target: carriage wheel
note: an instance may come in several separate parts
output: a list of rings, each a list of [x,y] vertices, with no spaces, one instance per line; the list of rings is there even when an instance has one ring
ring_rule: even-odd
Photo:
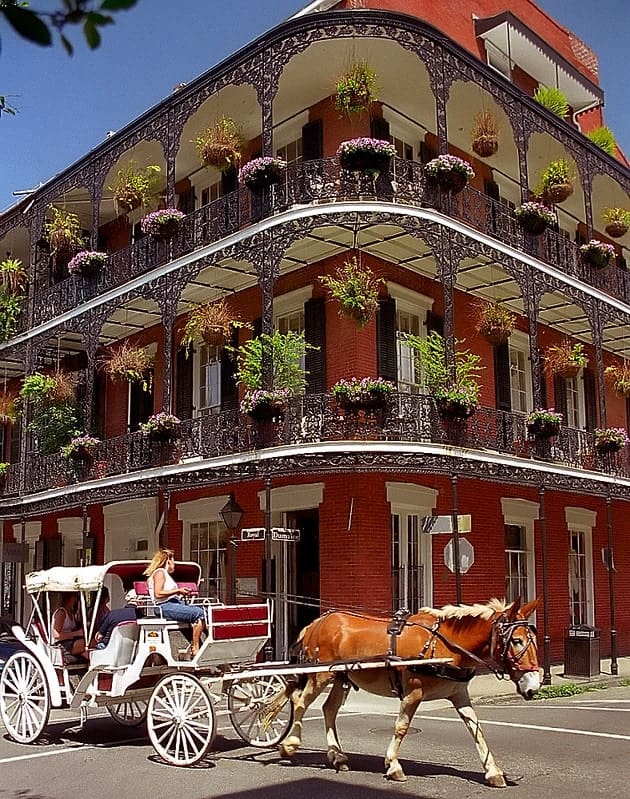
[[[133,727],[138,726],[146,720],[148,703],[142,700],[137,701],[123,702],[105,706],[107,710],[115,721],[124,726]]]
[[[286,680],[277,674],[248,680],[232,682],[228,690],[228,706],[231,722],[235,730],[242,740],[253,746],[262,748],[275,746],[286,736],[293,723],[293,704],[286,692]]]
[[[50,694],[46,677],[41,665],[32,653],[19,651],[10,656],[0,675],[0,715],[10,737],[19,743],[31,743],[39,738],[48,722],[51,706]]]
[[[214,739],[216,728],[214,709],[209,695],[199,680],[194,676],[187,674],[170,674],[161,679],[156,686],[149,700],[147,715],[148,734],[155,751],[168,763],[179,766],[189,766],[198,763],[208,752]]]

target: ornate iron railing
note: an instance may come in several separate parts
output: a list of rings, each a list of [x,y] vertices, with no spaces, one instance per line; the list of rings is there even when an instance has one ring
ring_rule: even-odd
[[[73,462],[60,455],[28,455],[26,493],[34,493],[67,483],[120,475],[172,464],[186,464],[283,445],[306,445],[322,442],[355,440],[397,443],[432,443],[485,451],[488,458],[509,455],[630,478],[630,460],[627,448],[618,453],[600,455],[595,451],[593,433],[564,426],[555,439],[533,440],[528,434],[524,415],[480,406],[469,421],[444,419],[430,395],[398,393],[390,397],[383,408],[352,410],[340,409],[332,394],[305,395],[291,400],[282,421],[255,422],[235,409],[183,421],[181,437],[176,441],[153,441],[138,431],[106,440],[99,445],[91,463]],[[19,464],[13,464],[8,470],[4,494],[18,493]]]
[[[243,187],[200,208],[187,216],[179,233],[169,242],[161,242],[145,237],[110,255],[105,266],[96,277],[73,276],[36,293],[33,324],[40,324],[181,256],[206,246],[272,215],[285,211],[296,205],[362,199],[401,203],[417,206],[428,204],[440,211],[556,267],[564,273],[580,279],[625,301],[630,300],[630,275],[613,265],[601,271],[580,261],[578,245],[551,229],[537,238],[525,233],[517,221],[511,208],[470,187],[455,197],[425,183],[423,164],[398,158],[393,159],[391,170],[375,178],[341,170],[336,157],[290,164],[283,182],[267,189],[258,195]]]

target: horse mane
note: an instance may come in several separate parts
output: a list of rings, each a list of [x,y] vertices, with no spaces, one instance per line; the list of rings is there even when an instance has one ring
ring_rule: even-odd
[[[471,617],[477,617],[486,620],[490,619],[494,614],[503,612],[509,607],[511,603],[507,603],[505,599],[492,598],[486,603],[477,603],[470,605],[446,605],[438,609],[428,607],[424,607],[419,610],[419,613],[425,613],[433,616],[438,619],[461,619]]]

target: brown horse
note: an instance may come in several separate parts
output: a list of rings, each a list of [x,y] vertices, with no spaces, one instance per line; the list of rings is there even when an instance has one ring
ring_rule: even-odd
[[[403,782],[406,778],[398,759],[400,747],[421,700],[449,699],[472,736],[485,772],[485,781],[493,787],[505,787],[505,780],[488,747],[476,714],[471,705],[467,684],[478,665],[487,665],[500,679],[507,673],[524,699],[531,699],[540,687],[540,680],[535,630],[527,620],[538,604],[539,599],[521,607],[520,598],[511,604],[493,598],[486,604],[446,606],[441,609],[422,608],[419,613],[409,616],[395,636],[390,620],[337,611],[333,611],[315,620],[302,631],[295,648],[301,662],[315,664],[376,659],[392,652],[400,658],[451,658],[448,666],[396,666],[352,671],[349,675],[329,672],[307,674],[304,685],[292,692],[295,715],[292,729],[280,745],[281,755],[292,757],[301,744],[302,722],[305,711],[328,684],[332,682],[330,693],[323,706],[328,749],[328,762],[338,770],[349,770],[348,757],[343,753],[336,728],[336,716],[352,685],[381,696],[399,695],[401,702],[393,736],[385,756],[386,778]]]

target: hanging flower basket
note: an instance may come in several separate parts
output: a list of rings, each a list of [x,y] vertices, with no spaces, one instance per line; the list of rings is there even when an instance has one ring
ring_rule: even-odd
[[[394,383],[380,378],[368,378],[358,379],[354,377],[349,380],[340,379],[332,388],[332,392],[338,405],[345,410],[357,411],[362,410],[367,411],[386,408],[387,398],[395,389]]]
[[[462,421],[466,420],[472,416],[476,410],[476,405],[459,400],[443,397],[436,400],[438,411],[441,417],[447,420]]]
[[[214,167],[224,172],[237,165],[240,161],[243,144],[243,137],[240,129],[236,122],[230,117],[221,117],[216,123],[197,136],[194,140],[199,158],[205,166]]]
[[[286,410],[289,393],[288,389],[271,390],[255,389],[246,393],[240,405],[241,412],[248,414],[251,418],[258,422],[279,422],[283,420]]]
[[[546,187],[543,193],[543,196],[545,200],[551,203],[560,203],[567,199],[574,191],[572,183],[566,182],[562,183],[557,183]]]
[[[178,440],[181,436],[181,420],[175,415],[163,412],[160,412],[149,417],[147,421],[141,424],[140,428],[143,434],[153,441],[164,442],[172,442]]]
[[[603,268],[607,266],[616,253],[614,246],[594,239],[580,247],[580,253],[584,261],[598,268]]]
[[[367,61],[360,61],[350,65],[346,71],[338,77],[336,83],[335,106],[337,110],[348,115],[359,114],[369,109],[372,103],[376,101],[377,90],[376,85],[376,73],[372,70]]]
[[[344,141],[338,147],[337,154],[341,168],[351,172],[359,172],[370,175],[376,176],[389,170],[391,159],[397,154],[394,147],[389,141],[367,137],[361,137]]]
[[[611,222],[604,228],[606,233],[613,238],[621,238],[626,234],[628,230],[628,226],[621,222]]]
[[[60,449],[63,455],[76,463],[91,464],[97,447],[100,443],[100,439],[87,435],[76,436],[71,439],[70,443]]]
[[[584,352],[584,346],[580,343],[572,344],[570,340],[566,339],[560,344],[547,347],[544,353],[544,371],[550,375],[556,375],[565,378],[573,378],[579,373],[580,369],[585,368],[588,364],[588,357]]]
[[[158,209],[150,213],[141,220],[141,231],[159,241],[169,240],[179,231],[185,218],[185,214],[179,210],[174,208]]]
[[[540,235],[544,232],[549,225],[553,224],[555,220],[555,216],[552,211],[543,204],[534,201],[530,201],[524,203],[514,211],[516,218],[523,229],[528,233],[535,236]]]
[[[611,428],[599,429],[594,430],[594,446],[598,453],[603,454],[611,454],[616,453],[626,446],[629,442],[626,430],[621,428]]]
[[[107,259],[107,254],[100,252],[83,250],[75,255],[70,261],[68,265],[68,270],[70,274],[79,275],[86,277],[91,277],[96,275],[101,269]]]
[[[475,177],[475,173],[470,164],[466,161],[456,156],[448,154],[444,154],[438,156],[427,163],[425,167],[425,173],[429,181],[437,184],[444,190],[451,194],[456,194],[462,191],[469,180],[471,180]]]
[[[557,436],[560,430],[563,416],[552,409],[543,409],[531,412],[526,419],[526,424],[529,436],[538,439],[546,439]]]
[[[497,122],[494,116],[491,112],[486,110],[477,113],[474,118],[471,133],[472,140],[471,143],[472,150],[478,155],[485,158],[490,157],[496,153],[498,149],[498,142],[499,130]]]
[[[485,158],[493,156],[498,150],[498,136],[480,135],[472,140],[472,150],[478,155]]]
[[[279,183],[283,178],[287,165],[285,161],[281,159],[272,157],[261,157],[252,160],[245,164],[241,169],[239,173],[239,180],[253,192],[259,192],[272,185]]]
[[[488,342],[494,346],[498,346],[505,343],[513,332],[516,321],[516,316],[505,306],[497,302],[484,302],[479,303],[477,308],[476,329]]]

